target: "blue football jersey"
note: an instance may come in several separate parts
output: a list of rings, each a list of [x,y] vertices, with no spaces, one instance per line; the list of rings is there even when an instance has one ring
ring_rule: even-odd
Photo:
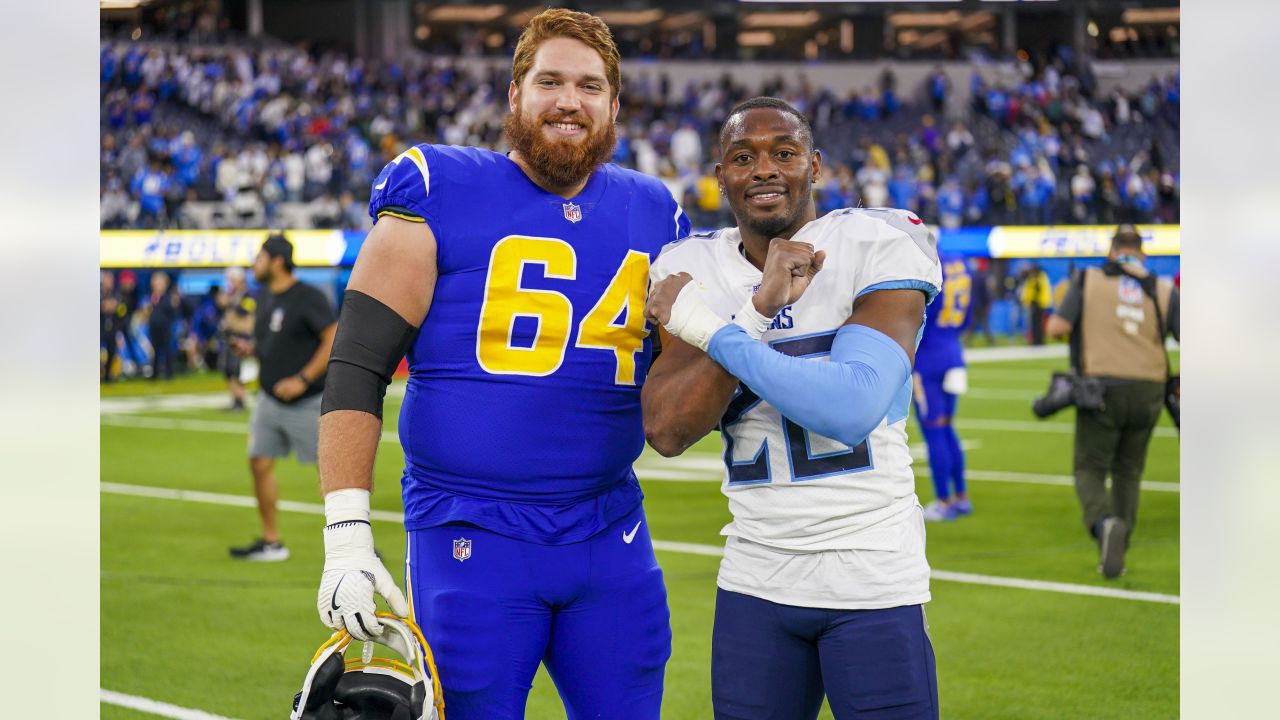
[[[972,279],[963,258],[942,256],[943,282],[942,291],[926,309],[926,319],[922,337],[916,353],[915,370],[923,375],[939,374],[953,367],[964,367],[964,360],[961,336],[970,318],[972,290]]]
[[[630,466],[644,448],[639,391],[651,361],[651,341],[643,314],[650,264],[664,245],[689,233],[689,221],[660,180],[609,164],[598,168],[571,202],[538,187],[507,156],[482,149],[422,144],[409,149],[385,167],[374,182],[369,211],[375,220],[384,214],[427,223],[436,237],[438,275],[431,307],[409,355],[410,376],[399,424],[406,463],[402,489],[408,530],[464,521],[507,535],[547,543],[575,542],[589,537],[638,506],[642,494]]]

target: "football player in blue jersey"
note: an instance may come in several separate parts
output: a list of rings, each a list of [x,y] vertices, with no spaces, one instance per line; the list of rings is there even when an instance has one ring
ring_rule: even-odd
[[[942,292],[927,309],[924,331],[917,351],[913,380],[913,400],[917,418],[927,447],[930,470],[936,499],[924,509],[924,519],[932,522],[947,521],[972,514],[973,508],[967,493],[964,452],[952,421],[957,407],[958,396],[967,391],[967,375],[961,338],[971,314],[972,278],[963,258],[943,256],[942,261],[944,281]]]
[[[322,408],[320,470],[325,503],[325,566],[317,599],[321,621],[361,638],[379,634],[374,595],[381,595],[396,614],[413,614],[436,653],[449,720],[521,718],[536,669],[545,663],[571,718],[657,719],[671,640],[665,585],[655,558],[632,464],[644,446],[639,389],[649,369],[650,341],[643,312],[649,265],[664,245],[688,233],[688,220],[661,181],[610,164],[620,83],[619,56],[607,26],[592,15],[553,8],[530,20],[514,51],[506,133],[511,153],[423,144],[408,148],[375,178],[369,210],[376,223],[362,247],[345,294]],[[385,389],[398,362],[407,351],[411,371],[398,425],[405,456],[402,489],[407,534],[406,599],[373,550],[369,500]]]

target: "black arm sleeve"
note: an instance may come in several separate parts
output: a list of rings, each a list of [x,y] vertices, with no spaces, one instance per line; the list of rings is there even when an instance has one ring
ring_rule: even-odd
[[[336,410],[355,410],[372,414],[381,419],[386,389],[398,364],[412,345],[418,331],[393,310],[374,298],[355,290],[346,290],[330,357],[321,410],[321,415]]]

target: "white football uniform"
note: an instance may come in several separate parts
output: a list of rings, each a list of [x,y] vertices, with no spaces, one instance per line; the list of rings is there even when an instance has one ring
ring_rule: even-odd
[[[726,471],[722,487],[734,519],[721,532],[728,538],[718,580],[720,588],[790,605],[843,609],[870,609],[922,603],[930,599],[921,507],[916,497],[905,428],[912,386],[909,379],[896,395],[889,412],[864,443],[853,448],[802,428],[741,385],[720,421]],[[880,289],[915,288],[932,298],[941,289],[942,279],[935,239],[926,225],[909,212],[887,209],[842,209],[807,224],[793,238],[826,252],[825,264],[799,301],[783,308],[761,340],[786,355],[827,361],[836,332],[849,318],[856,297]],[[738,228],[694,235],[665,247],[650,271],[653,282],[680,271],[691,274],[706,306],[728,320],[758,288],[763,275],[742,254]]]

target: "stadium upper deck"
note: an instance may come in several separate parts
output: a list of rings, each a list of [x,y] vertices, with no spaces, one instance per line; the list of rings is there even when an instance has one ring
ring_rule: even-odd
[[[1178,214],[1178,75],[1172,62],[1140,83],[1109,82],[1068,45],[1057,44],[1049,54],[998,64],[978,61],[940,64],[862,63],[840,65],[853,80],[836,87],[822,66],[768,65],[769,72],[740,72],[743,66],[713,59],[697,65],[624,61],[625,90],[615,162],[661,177],[701,225],[725,220],[713,180],[715,130],[733,103],[757,93],[782,96],[810,115],[831,172],[818,191],[822,209],[858,204],[909,207],[931,221],[950,226],[1016,223],[1175,222]],[[413,142],[472,143],[501,150],[507,60],[433,55],[407,48],[388,59],[371,59],[334,49],[338,43],[296,45],[236,30],[230,18],[198,10],[186,13],[152,10],[151,25],[106,21],[100,66],[102,98],[102,223],[104,227],[364,227],[368,183],[382,163]]]

